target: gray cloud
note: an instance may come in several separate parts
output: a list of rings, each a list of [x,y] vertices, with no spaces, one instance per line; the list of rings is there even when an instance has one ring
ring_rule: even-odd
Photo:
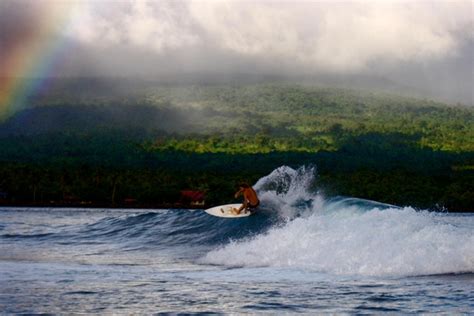
[[[350,1],[346,2],[312,1],[284,2],[278,1],[109,1],[77,0],[69,9],[71,13],[67,26],[54,29],[55,35],[67,38],[77,48],[65,59],[60,75],[137,75],[160,77],[185,73],[238,73],[271,74],[291,77],[332,75],[343,76],[371,75],[395,81],[402,86],[411,86],[434,97],[472,103],[472,55],[473,31],[472,1]],[[64,5],[60,0],[43,0],[43,7]],[[12,9],[1,6],[0,18]],[[32,20],[25,14],[25,19]]]

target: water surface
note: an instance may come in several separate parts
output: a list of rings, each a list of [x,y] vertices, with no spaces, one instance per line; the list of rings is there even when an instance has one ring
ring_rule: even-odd
[[[6,313],[87,313],[146,314],[158,312],[235,313],[375,313],[386,312],[409,313],[474,313],[474,214],[433,213],[351,198],[327,198],[309,189],[313,172],[282,167],[254,185],[262,199],[262,210],[254,216],[234,220],[212,217],[199,210],[148,210],[0,208],[0,310]]]

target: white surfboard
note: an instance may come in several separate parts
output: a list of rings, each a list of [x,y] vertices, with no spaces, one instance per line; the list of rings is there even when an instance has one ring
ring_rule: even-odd
[[[231,211],[235,208],[239,209],[242,204],[226,204],[228,205],[223,205],[214,207],[209,209],[206,209],[205,212],[211,215],[219,217],[230,218],[237,218],[250,216],[252,214],[250,211],[242,210],[241,214],[236,214]]]

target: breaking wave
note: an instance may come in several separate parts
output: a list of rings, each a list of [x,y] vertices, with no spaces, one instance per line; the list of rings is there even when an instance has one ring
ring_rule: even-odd
[[[295,170],[288,167],[280,167],[256,183],[255,187],[259,192],[265,208],[271,209],[281,217],[286,218],[284,222],[274,226],[264,233],[241,240],[235,240],[207,253],[202,260],[206,263],[230,266],[259,267],[297,267],[330,274],[379,276],[386,275],[400,276],[474,272],[474,234],[471,223],[467,223],[461,218],[456,218],[444,213],[434,213],[426,211],[418,211],[410,207],[401,208],[371,201],[351,198],[326,199],[314,189],[314,168],[302,168]]]

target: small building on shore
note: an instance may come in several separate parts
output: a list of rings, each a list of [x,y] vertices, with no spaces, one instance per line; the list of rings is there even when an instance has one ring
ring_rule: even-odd
[[[205,192],[201,191],[187,190],[182,190],[181,192],[180,203],[184,205],[194,206],[197,207],[201,207],[205,205]]]
[[[124,204],[128,205],[132,205],[137,204],[137,199],[136,199],[132,197],[126,197],[123,201]]]

